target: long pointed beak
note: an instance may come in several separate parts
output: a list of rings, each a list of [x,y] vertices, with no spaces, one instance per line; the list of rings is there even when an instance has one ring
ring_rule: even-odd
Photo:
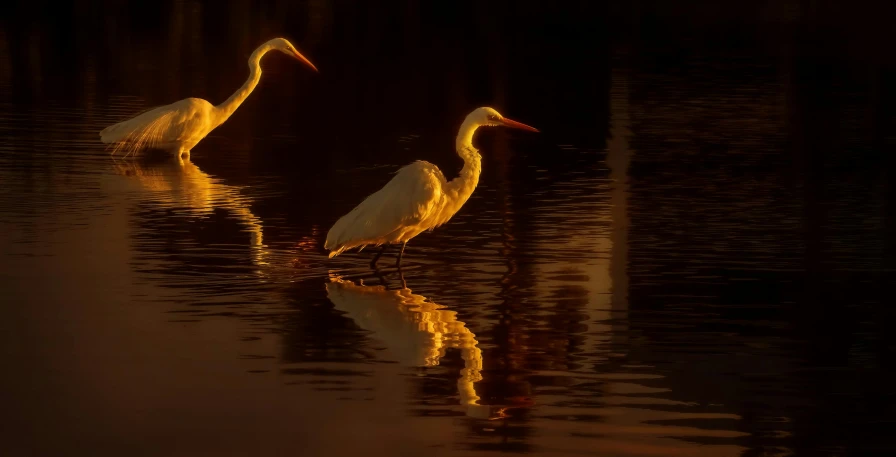
[[[506,117],[502,119],[503,126],[514,128],[536,132],[540,131],[535,128],[530,126],[513,120]]]
[[[294,50],[294,57],[301,62],[302,62],[311,67],[314,71],[319,73],[319,71],[314,64],[309,61],[308,59],[298,52]]]

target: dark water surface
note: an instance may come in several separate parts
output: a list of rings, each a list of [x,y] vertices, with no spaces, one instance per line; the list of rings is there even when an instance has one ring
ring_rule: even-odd
[[[764,5],[678,2],[673,6],[583,2],[225,2],[155,2],[146,6],[31,1],[14,5],[0,36],[0,348],[2,352],[2,456],[486,455],[502,452],[542,455],[675,456],[893,455],[896,420],[892,285],[896,275],[894,57],[885,39],[886,11],[786,2]],[[431,160],[453,178],[462,164],[451,149],[462,116],[482,104],[542,130],[541,134],[488,130],[477,135],[485,169],[478,190],[450,223],[409,243],[402,272],[376,277],[367,268],[371,251],[328,259],[321,246],[332,223],[412,159]],[[193,95],[221,103],[247,77],[246,58],[258,44],[279,34],[288,37],[322,70],[318,75],[278,54],[265,58],[261,85],[232,118],[194,149],[192,161],[114,159],[100,145],[97,131],[141,110]]]

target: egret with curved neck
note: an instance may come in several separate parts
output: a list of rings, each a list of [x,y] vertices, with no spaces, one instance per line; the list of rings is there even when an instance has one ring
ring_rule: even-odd
[[[448,182],[438,166],[426,161],[416,161],[400,169],[396,174],[383,188],[367,197],[364,201],[338,220],[329,231],[325,244],[331,258],[355,247],[362,249],[368,245],[383,246],[370,263],[371,268],[376,268],[376,262],[389,244],[402,244],[395,266],[400,267],[401,259],[407,242],[426,230],[432,230],[450,220],[470,197],[478,184],[481,168],[481,156],[472,143],[473,135],[479,127],[503,126],[538,132],[535,128],[504,117],[491,107],[481,107],[470,113],[461,125],[455,144],[457,153],[465,161],[459,176]]]
[[[189,157],[190,150],[215,128],[225,122],[252,92],[258,84],[262,73],[260,61],[267,52],[277,50],[298,60],[318,71],[316,67],[287,40],[283,38],[275,38],[261,45],[253,52],[248,61],[250,74],[245,83],[224,102],[216,106],[201,98],[188,98],[163,106],[151,109],[130,119],[108,127],[100,132],[101,142],[108,144],[115,144],[112,154],[120,150],[126,150],[128,155],[147,148],[168,150],[180,157]]]

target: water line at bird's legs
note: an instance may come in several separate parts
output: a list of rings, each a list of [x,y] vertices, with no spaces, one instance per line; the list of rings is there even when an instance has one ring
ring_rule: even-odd
[[[401,268],[401,265],[400,265],[402,258],[407,242],[408,241],[403,241],[401,249],[397,257],[396,263],[396,267],[400,272]]]
[[[374,257],[371,261],[370,264],[370,268],[374,270],[377,270],[376,263],[385,251],[388,245],[389,244],[383,244],[382,248],[380,250]]]

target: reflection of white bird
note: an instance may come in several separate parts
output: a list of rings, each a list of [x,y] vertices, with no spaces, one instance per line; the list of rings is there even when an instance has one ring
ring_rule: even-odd
[[[481,126],[505,126],[538,132],[535,128],[506,118],[490,107],[481,107],[470,113],[463,122],[456,139],[456,151],[465,163],[459,176],[449,182],[436,165],[425,161],[417,161],[400,169],[392,179],[381,189],[368,197],[350,212],[339,219],[329,231],[324,248],[331,251],[329,257],[334,257],[348,249],[370,245],[384,246],[371,262],[372,269],[388,244],[395,243],[403,244],[395,265],[399,266],[406,243],[425,230],[431,230],[447,222],[464,204],[477,186],[481,170],[481,156],[472,144],[473,133]]]
[[[448,348],[459,348],[464,365],[457,383],[461,406],[465,406],[468,416],[485,419],[504,417],[504,407],[479,404],[474,384],[482,379],[482,354],[475,336],[456,316],[456,312],[445,309],[440,305],[427,301],[425,297],[414,293],[408,288],[389,290],[382,286],[371,286],[357,285],[350,281],[339,278],[333,278],[326,286],[328,297],[338,310],[343,311],[361,327],[375,333],[375,337],[383,342],[400,363],[410,366],[437,366]]]
[[[261,77],[260,59],[269,51],[277,50],[293,57],[308,65],[317,71],[316,67],[293,47],[287,39],[277,38],[263,44],[254,51],[249,59],[250,74],[248,79],[233,95],[220,105],[215,106],[200,98],[187,98],[164,106],[153,108],[133,118],[108,127],[100,132],[101,141],[108,144],[113,143],[117,144],[113,150],[113,154],[120,149],[127,149],[129,154],[144,148],[167,149],[179,156],[189,156],[190,150],[209,133],[228,119],[255,88]]]
[[[145,191],[149,191],[160,205],[167,208],[184,208],[195,217],[205,217],[213,214],[216,207],[226,209],[230,215],[240,221],[245,227],[250,236],[250,245],[253,263],[257,266],[265,265],[268,251],[264,248],[262,221],[250,210],[251,199],[243,195],[239,187],[227,185],[204,172],[189,160],[173,161],[165,161],[153,164],[142,164],[138,161],[115,161],[118,173],[135,178]]]

